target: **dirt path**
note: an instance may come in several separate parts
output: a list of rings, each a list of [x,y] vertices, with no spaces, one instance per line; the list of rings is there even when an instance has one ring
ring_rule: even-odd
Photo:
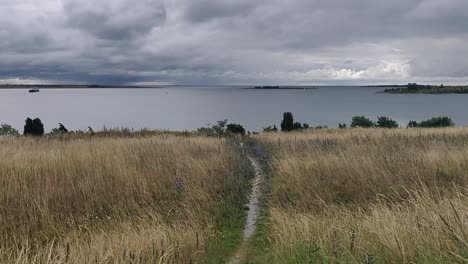
[[[228,263],[233,264],[240,263],[243,257],[243,248],[245,245],[245,241],[251,237],[255,230],[257,223],[260,211],[260,205],[259,201],[262,194],[261,189],[265,177],[262,169],[260,165],[257,160],[249,155],[247,156],[251,163],[255,171],[255,177],[253,181],[252,187],[252,191],[249,198],[249,202],[247,205],[249,209],[248,211],[247,220],[244,229],[244,241],[236,254]]]

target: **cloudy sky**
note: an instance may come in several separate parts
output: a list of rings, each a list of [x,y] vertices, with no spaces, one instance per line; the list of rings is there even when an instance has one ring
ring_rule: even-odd
[[[362,84],[419,82],[424,83],[468,83],[468,0],[226,0],[0,0],[0,83],[87,83],[110,84],[221,84],[229,85],[244,84]]]

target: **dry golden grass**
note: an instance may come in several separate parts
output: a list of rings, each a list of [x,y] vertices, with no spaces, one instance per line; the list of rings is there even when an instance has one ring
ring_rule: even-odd
[[[234,183],[243,183],[235,174],[247,161],[223,139],[162,135],[139,138],[74,138],[60,139],[0,138],[0,263],[192,263],[203,253],[208,239],[213,236],[217,206],[224,197],[228,197]]]
[[[271,165],[273,181],[269,214],[271,218],[268,233],[271,240],[273,260],[279,263],[441,263],[468,262],[468,151],[468,129],[458,128],[443,129],[407,129],[387,130],[379,129],[311,130],[300,133],[274,133],[257,136],[272,156]]]

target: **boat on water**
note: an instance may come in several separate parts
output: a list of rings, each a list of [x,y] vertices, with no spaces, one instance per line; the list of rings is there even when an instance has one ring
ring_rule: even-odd
[[[39,88],[35,87],[37,88],[33,88],[29,90],[29,93],[36,93],[40,91]]]

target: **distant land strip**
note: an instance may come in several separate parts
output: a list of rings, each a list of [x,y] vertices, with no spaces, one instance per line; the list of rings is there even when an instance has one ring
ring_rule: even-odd
[[[49,89],[61,89],[70,88],[74,89],[93,88],[158,88],[169,87],[169,85],[165,86],[145,86],[123,85],[69,85],[63,84],[59,85],[39,84],[0,84],[0,89],[28,89],[32,88]]]
[[[247,89],[272,90],[279,90],[283,89],[294,90],[315,90],[320,88],[315,87],[311,87],[303,86],[305,87],[293,86],[256,86],[254,87],[250,87],[244,88],[242,89]]]
[[[407,85],[398,85],[388,86],[384,85],[378,86],[367,86],[370,87],[391,87],[383,91],[384,93],[393,94],[468,94],[468,86],[455,86],[433,85],[420,85],[415,83],[411,83]]]

